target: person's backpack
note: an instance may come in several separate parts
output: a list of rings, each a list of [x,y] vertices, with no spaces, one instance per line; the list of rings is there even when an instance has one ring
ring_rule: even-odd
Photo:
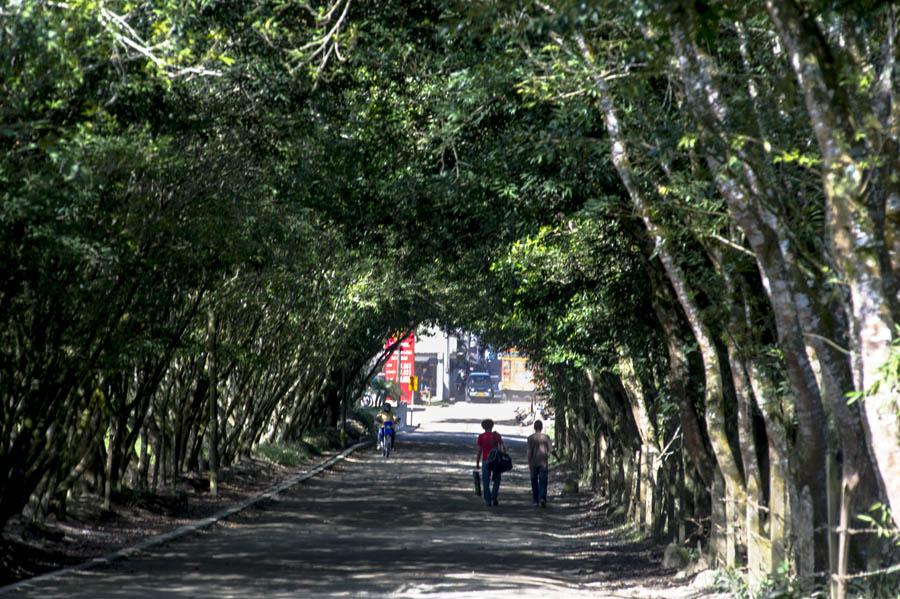
[[[513,464],[510,455],[498,447],[494,447],[490,452],[487,461],[489,468],[495,472],[504,473],[512,470]]]
[[[489,453],[486,462],[487,466],[493,471],[499,473],[504,473],[512,470],[513,464],[510,455],[502,450],[500,446],[496,444]]]

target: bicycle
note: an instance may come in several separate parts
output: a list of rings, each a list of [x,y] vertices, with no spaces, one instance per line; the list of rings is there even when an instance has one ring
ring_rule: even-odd
[[[395,433],[392,422],[385,422],[379,431],[379,440],[381,448],[382,457],[386,459],[389,457],[392,447]]]

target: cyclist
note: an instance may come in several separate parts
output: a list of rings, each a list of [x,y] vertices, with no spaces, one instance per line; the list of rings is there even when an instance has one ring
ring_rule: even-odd
[[[386,401],[383,406],[382,411],[377,415],[375,420],[378,425],[378,441],[380,445],[386,441],[385,436],[390,436],[391,449],[393,451],[395,435],[395,426],[400,419],[392,412],[392,408],[390,402]]]

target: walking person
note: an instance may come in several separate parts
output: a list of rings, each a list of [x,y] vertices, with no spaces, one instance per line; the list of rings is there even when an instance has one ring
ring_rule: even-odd
[[[527,438],[527,457],[531,480],[533,503],[536,506],[546,507],[546,501],[548,481],[549,456],[553,451],[552,443],[550,437],[542,432],[543,424],[542,420],[535,420],[534,425],[534,433]]]
[[[499,433],[493,432],[494,422],[490,419],[484,419],[481,424],[484,432],[477,437],[476,444],[477,448],[475,469],[481,468],[483,498],[487,506],[498,506],[498,494],[502,475],[487,463],[488,456],[494,447],[498,447],[505,452],[506,448]]]

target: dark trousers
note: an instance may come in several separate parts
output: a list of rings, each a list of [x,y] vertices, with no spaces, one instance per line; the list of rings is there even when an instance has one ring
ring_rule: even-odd
[[[530,466],[531,483],[532,489],[533,502],[546,501],[548,481],[548,466]]]
[[[482,492],[486,505],[491,505],[497,498],[501,480],[501,474],[491,469],[483,461],[482,466]]]

